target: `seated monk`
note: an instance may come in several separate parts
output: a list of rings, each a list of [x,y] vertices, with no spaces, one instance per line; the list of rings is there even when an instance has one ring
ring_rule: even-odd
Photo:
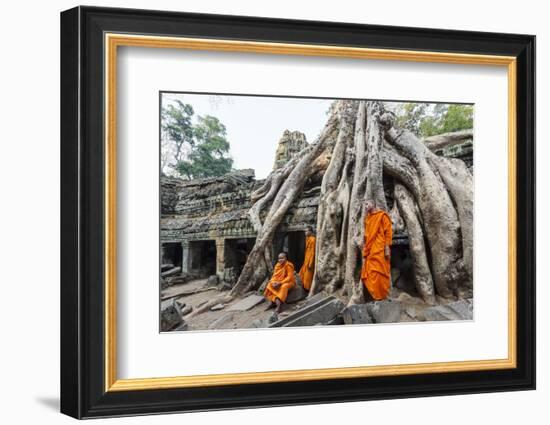
[[[361,280],[374,300],[383,300],[389,295],[390,287],[390,247],[392,243],[392,223],[388,214],[385,211],[375,208],[373,201],[367,201],[366,206],[365,229],[364,228],[365,237],[363,249],[363,263],[361,273]]]
[[[280,313],[283,305],[287,298],[289,290],[295,286],[294,266],[287,258],[287,254],[283,252],[278,255],[278,261],[274,269],[272,277],[264,291],[264,296],[272,303],[276,305],[276,313]]]
[[[307,226],[305,231],[306,239],[306,244],[305,248],[304,261],[302,266],[299,272],[299,275],[303,285],[303,287],[306,291],[310,290],[313,278],[314,273],[315,261],[315,247],[316,239],[313,233],[313,230],[311,226]]]

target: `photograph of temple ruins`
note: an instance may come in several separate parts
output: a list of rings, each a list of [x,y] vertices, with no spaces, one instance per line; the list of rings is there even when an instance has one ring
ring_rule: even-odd
[[[160,332],[347,325],[376,325],[385,323],[456,321],[473,320],[473,142],[474,104],[371,100],[160,92],[160,173],[159,310]]]

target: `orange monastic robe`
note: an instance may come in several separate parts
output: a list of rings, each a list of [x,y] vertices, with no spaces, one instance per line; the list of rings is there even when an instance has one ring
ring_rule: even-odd
[[[272,277],[264,291],[264,296],[272,302],[275,302],[275,298],[279,298],[283,302],[285,302],[288,295],[289,290],[295,286],[294,265],[287,260],[282,264],[278,262],[275,266]],[[272,282],[278,282],[282,284],[276,289],[272,287]]]
[[[306,244],[303,264],[299,272],[299,275],[305,289],[309,291],[312,283],[314,273],[315,257],[315,244],[316,240],[315,236],[308,236],[306,239]]]
[[[388,296],[390,288],[390,259],[384,256],[385,245],[391,246],[392,240],[392,225],[390,217],[384,211],[378,210],[368,215],[365,219],[365,240],[363,250],[363,263],[361,273],[361,278],[365,286],[371,295],[375,300],[380,300],[384,299]]]

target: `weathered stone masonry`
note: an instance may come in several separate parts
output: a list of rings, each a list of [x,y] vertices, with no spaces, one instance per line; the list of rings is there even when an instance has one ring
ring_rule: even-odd
[[[216,274],[222,277],[227,266],[238,269],[243,266],[247,255],[253,247],[256,234],[248,219],[247,213],[251,205],[250,196],[252,191],[258,188],[263,182],[254,180],[254,170],[240,170],[224,176],[186,181],[168,177],[161,177],[161,190],[163,197],[161,208],[161,240],[163,263],[171,263],[182,267],[182,271],[202,275]],[[303,230],[306,225],[315,225],[319,190],[314,188],[289,211],[279,232],[274,250],[286,249],[292,257],[299,257],[300,245],[303,252]],[[302,258],[295,258],[294,263],[301,263]]]

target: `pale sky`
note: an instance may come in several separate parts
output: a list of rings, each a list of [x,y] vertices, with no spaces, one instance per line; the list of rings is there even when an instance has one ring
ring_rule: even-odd
[[[277,144],[285,129],[292,131],[299,131],[305,134],[308,143],[314,142],[327,120],[327,112],[332,100],[247,96],[229,96],[198,94],[162,93],[163,106],[178,99],[193,106],[195,112],[194,119],[201,115],[211,115],[217,117],[227,128],[227,139],[230,144],[230,154],[234,161],[233,168],[238,169],[253,168],[257,179],[265,178],[272,171]]]

